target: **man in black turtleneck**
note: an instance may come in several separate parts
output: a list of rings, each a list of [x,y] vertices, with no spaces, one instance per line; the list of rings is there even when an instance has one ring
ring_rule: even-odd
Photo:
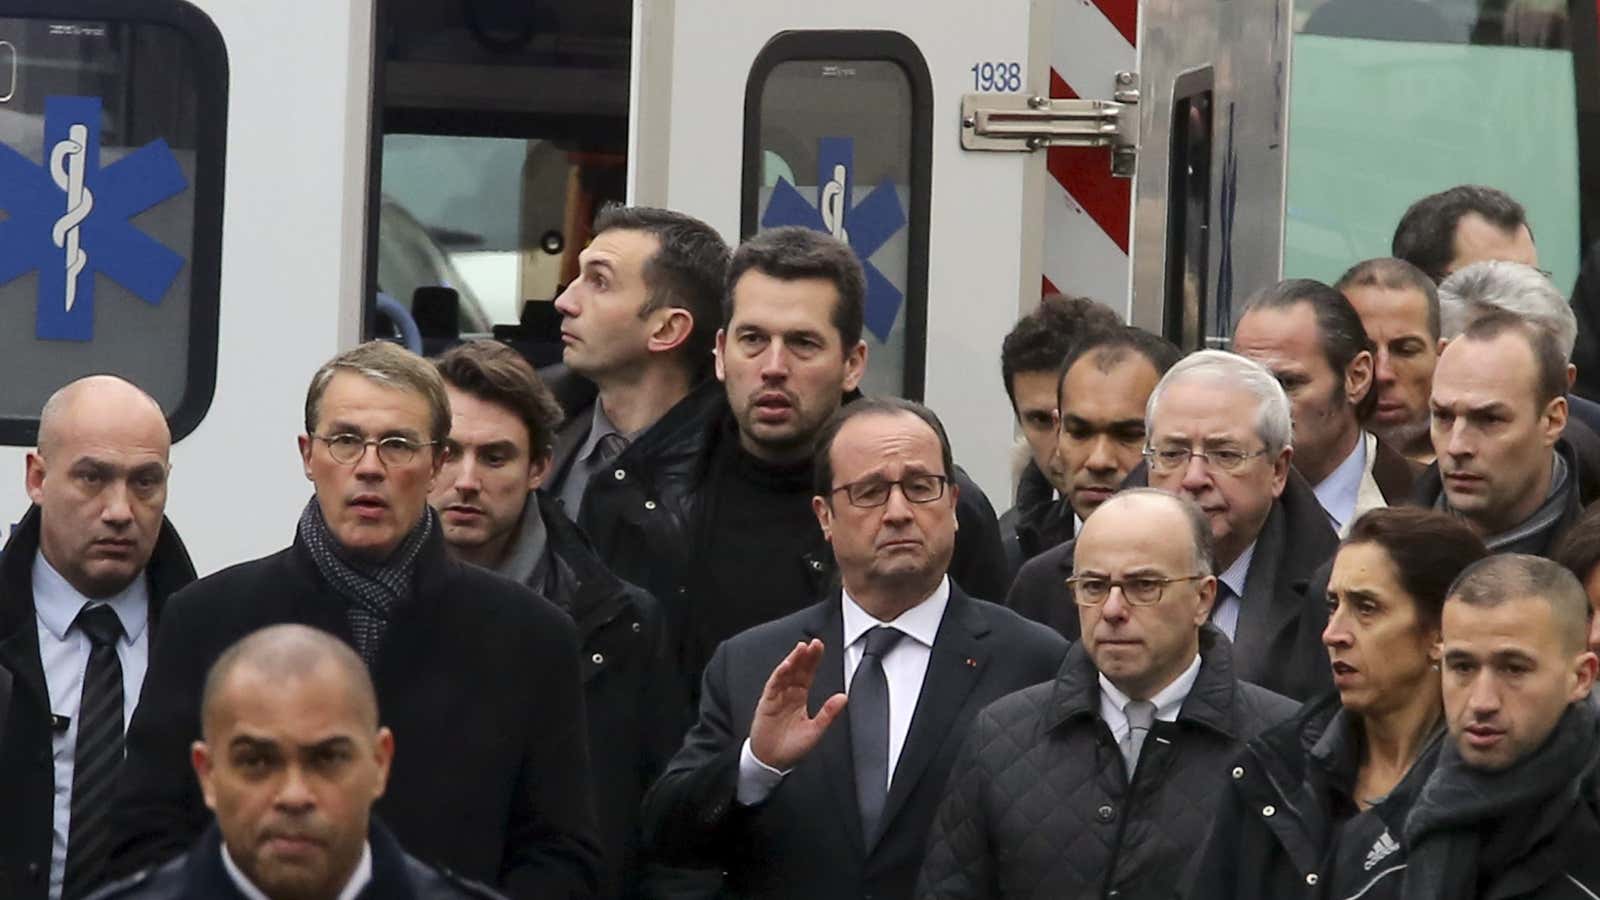
[[[683,663],[688,675],[697,677],[719,642],[744,630],[814,604],[833,581],[835,564],[812,511],[811,463],[816,434],[841,405],[854,397],[867,367],[868,347],[862,339],[866,278],[849,247],[822,232],[792,227],[767,230],[737,248],[728,271],[723,330],[716,337],[716,372],[726,389],[729,411],[710,436],[691,507],[683,511],[695,563],[682,593],[688,598],[683,646]],[[996,517],[986,497],[959,470],[958,534],[950,574],[970,595],[1003,597],[1006,570]]]

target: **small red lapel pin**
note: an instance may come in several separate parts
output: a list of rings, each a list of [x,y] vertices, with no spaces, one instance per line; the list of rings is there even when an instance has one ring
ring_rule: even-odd
[[[971,668],[977,668],[977,662],[974,658],[968,657],[965,661],[967,666]]]

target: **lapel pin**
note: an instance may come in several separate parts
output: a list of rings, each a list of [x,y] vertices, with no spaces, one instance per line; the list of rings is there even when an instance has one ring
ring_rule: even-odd
[[[965,661],[967,666],[971,668],[977,668],[977,662],[974,658],[968,657]]]

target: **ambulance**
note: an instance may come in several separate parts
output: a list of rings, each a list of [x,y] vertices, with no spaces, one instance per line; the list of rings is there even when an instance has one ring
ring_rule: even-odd
[[[22,474],[44,399],[81,374],[112,371],[139,383],[163,405],[176,439],[168,510],[204,572],[283,547],[310,492],[295,447],[308,377],[330,355],[376,335],[431,353],[464,335],[494,334],[550,362],[554,296],[573,275],[595,211],[607,201],[669,206],[706,219],[732,243],[766,228],[795,223],[831,232],[854,248],[867,270],[868,390],[923,399],[945,418],[959,459],[1001,507],[1009,501],[1012,419],[997,365],[1002,336],[1049,291],[1089,296],[1188,348],[1224,345],[1235,309],[1251,291],[1286,275],[1334,279],[1350,262],[1386,253],[1394,222],[1412,199],[1463,181],[1498,185],[1527,204],[1543,264],[1567,287],[1596,231],[1590,182],[1599,177],[1596,3],[1540,0],[740,0],[0,0],[0,472],[0,521],[15,521],[28,504]]]

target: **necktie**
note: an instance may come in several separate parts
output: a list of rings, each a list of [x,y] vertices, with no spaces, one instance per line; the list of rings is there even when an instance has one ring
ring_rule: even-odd
[[[1123,708],[1130,728],[1121,743],[1120,748],[1126,763],[1126,768],[1130,781],[1136,769],[1143,744],[1154,721],[1156,707],[1152,702],[1135,700],[1130,702]]]
[[[110,809],[124,751],[124,716],[123,673],[115,647],[124,630],[112,607],[103,604],[82,609],[74,624],[89,638],[91,644],[79,707],[70,808],[70,826],[62,896],[63,900],[75,900],[86,895],[96,886],[113,837],[110,825]]]
[[[881,660],[905,634],[889,626],[876,626],[866,633],[863,654],[852,679],[848,706],[857,797],[864,839],[869,849],[875,841],[888,790],[889,719],[890,713],[888,685]]]
[[[602,468],[611,464],[630,445],[626,438],[614,431],[601,437],[597,444],[597,468]]]

